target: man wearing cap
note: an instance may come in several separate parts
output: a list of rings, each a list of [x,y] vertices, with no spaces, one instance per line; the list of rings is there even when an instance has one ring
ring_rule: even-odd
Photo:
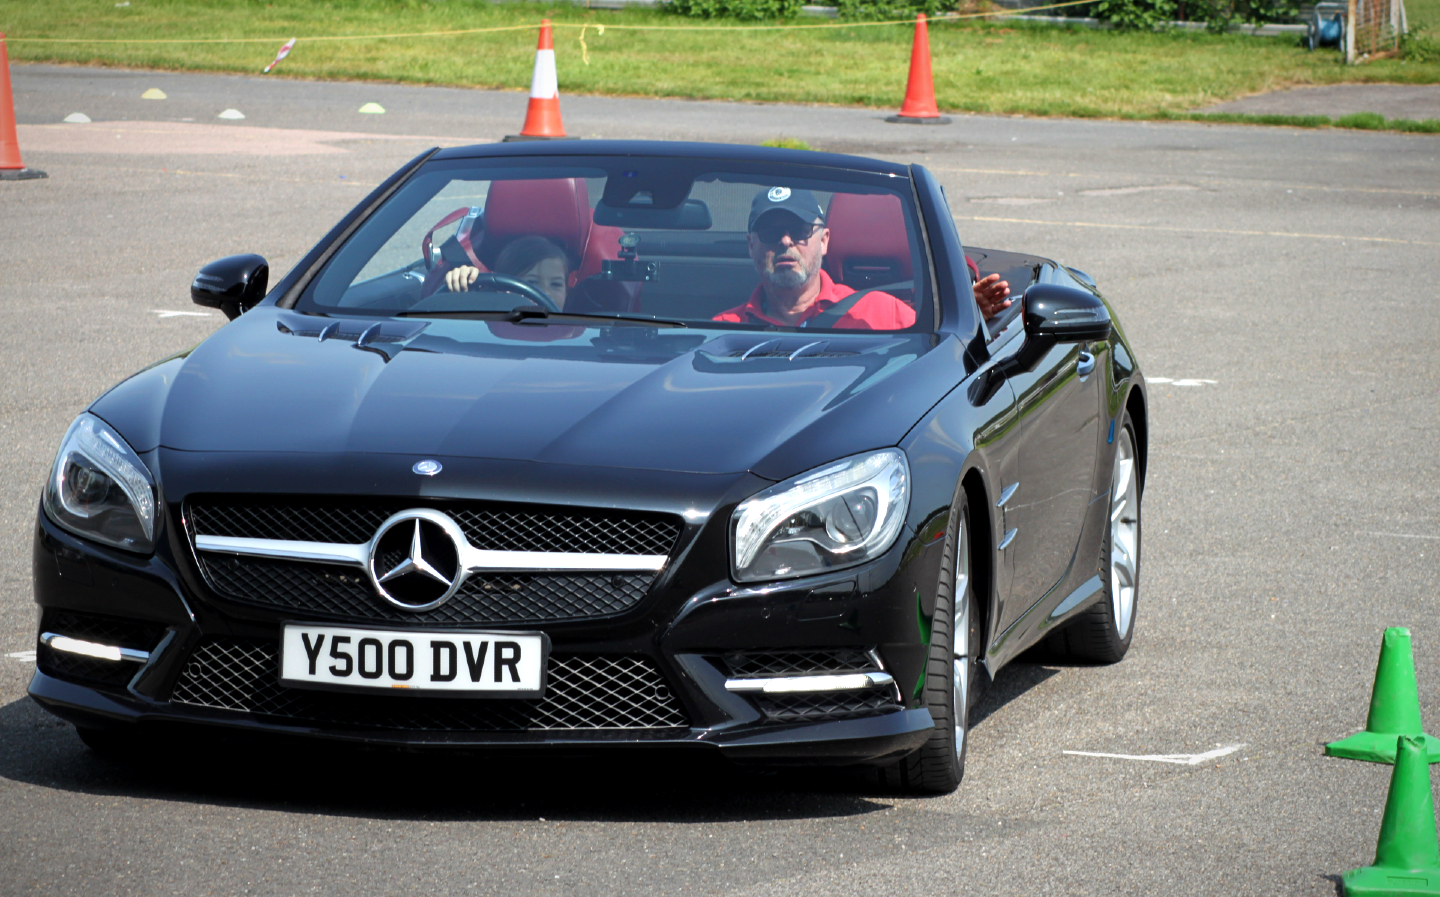
[[[761,281],[746,303],[715,315],[715,321],[803,327],[807,326],[846,329],[896,330],[913,326],[917,318],[914,309],[893,295],[873,289],[858,293],[848,286],[835,283],[821,265],[830,241],[823,211],[811,191],[779,186],[761,190],[753,199],[748,221],[748,247]],[[981,305],[988,318],[995,312]]]

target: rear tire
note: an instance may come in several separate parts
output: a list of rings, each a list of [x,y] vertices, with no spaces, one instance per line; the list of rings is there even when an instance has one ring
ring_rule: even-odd
[[[1141,494],[1140,471],[1133,425],[1128,412],[1123,415],[1117,431],[1115,458],[1112,467],[1109,513],[1101,554],[1100,573],[1106,594],[1104,599],[1079,615],[1049,639],[1049,647],[1065,660],[1085,663],[1108,664],[1120,661],[1128,651],[1133,637],[1139,592],[1141,536]]]
[[[872,781],[888,791],[911,794],[946,794],[954,791],[962,781],[968,742],[968,714],[976,686],[980,640],[980,620],[974,594],[970,552],[968,507],[963,498],[947,536],[937,591],[923,690],[924,702],[936,725],[927,742],[915,752],[872,771]]]

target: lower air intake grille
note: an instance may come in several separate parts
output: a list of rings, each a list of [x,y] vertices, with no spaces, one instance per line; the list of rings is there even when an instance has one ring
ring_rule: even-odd
[[[542,700],[441,698],[337,693],[287,688],[278,683],[278,647],[272,642],[207,639],[192,653],[172,693],[173,702],[344,727],[434,731],[496,731],[677,728],[689,726],[688,719],[660,673],[648,658],[627,656],[551,656],[547,662],[547,694]]]
[[[877,689],[862,692],[812,693],[789,695],[768,695],[755,698],[757,705],[771,722],[817,722],[857,718],[893,712],[902,709],[895,701],[892,689]]]
[[[54,609],[45,611],[40,628],[41,632],[52,632],[84,641],[144,651],[152,651],[165,633],[165,626],[156,623],[121,619]],[[46,674],[68,679],[123,688],[140,671],[141,665],[127,661],[111,661],[60,651],[39,643],[37,647],[37,666]]]
[[[734,678],[761,678],[875,672],[881,669],[865,648],[852,648],[775,650],[726,654],[723,660]]]

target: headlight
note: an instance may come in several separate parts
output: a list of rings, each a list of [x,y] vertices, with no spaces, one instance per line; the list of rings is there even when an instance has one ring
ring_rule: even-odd
[[[147,553],[155,548],[156,493],[153,478],[134,451],[105,422],[86,412],[77,418],[65,435],[44,492],[43,505],[50,518],[61,526],[83,537],[125,550]]]
[[[732,563],[735,580],[747,582],[796,577],[859,564],[880,555],[891,546],[902,527],[908,507],[909,474],[906,456],[895,448],[845,459],[775,485],[739,504],[732,517]]]

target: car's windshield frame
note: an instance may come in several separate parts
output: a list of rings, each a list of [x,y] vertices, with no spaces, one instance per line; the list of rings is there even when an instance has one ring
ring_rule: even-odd
[[[445,186],[461,180],[485,181],[579,177],[612,179],[640,171],[653,182],[686,178],[693,192],[695,177],[749,184],[777,183],[832,192],[892,195],[900,201],[911,255],[915,325],[894,332],[935,332],[940,317],[930,249],[910,178],[895,174],[827,166],[709,156],[684,157],[545,154],[532,157],[486,156],[429,160],[353,228],[308,279],[291,307],[302,313],[331,315],[392,316],[408,311],[408,307],[385,308],[346,306],[323,300],[325,294],[337,295],[335,284],[344,281],[343,292],[361,283],[353,279],[385,243],[412,221]],[[708,328],[787,331],[807,329],[770,323],[741,323],[686,317],[686,324]],[[744,237],[728,229],[693,230],[660,228],[644,231],[665,238],[679,238],[691,233]],[[426,270],[414,262],[371,279],[377,279],[414,269],[410,277],[421,278]],[[735,306],[745,303],[747,296],[735,296]],[[605,199],[592,198],[591,207]]]

